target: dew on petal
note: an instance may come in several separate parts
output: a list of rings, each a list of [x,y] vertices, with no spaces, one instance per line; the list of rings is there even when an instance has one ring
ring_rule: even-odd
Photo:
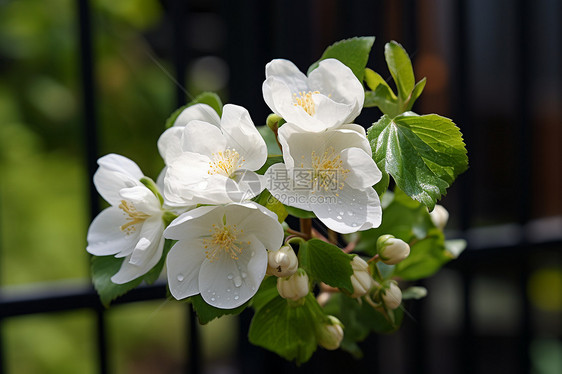
[[[242,284],[242,280],[240,276],[236,276],[234,279],[234,283],[235,287],[240,287]]]
[[[339,220],[343,219],[342,218],[341,214],[340,216],[339,214],[336,218]]]
[[[182,282],[184,280],[184,276],[182,274],[178,274],[177,276],[177,280],[180,282]]]
[[[247,273],[243,272],[242,271],[241,275],[244,280],[247,276]]]
[[[234,274],[228,274],[227,278],[230,280],[232,280],[234,276],[232,275]]]
[[[212,297],[211,300],[212,301],[214,302],[216,300],[215,297]]]
[[[235,297],[234,295],[234,300],[238,300],[239,298],[239,297],[237,294]]]
[[[229,288],[225,291],[230,292],[231,292],[231,289]]]
[[[353,216],[353,212],[349,211],[347,214],[350,216]]]

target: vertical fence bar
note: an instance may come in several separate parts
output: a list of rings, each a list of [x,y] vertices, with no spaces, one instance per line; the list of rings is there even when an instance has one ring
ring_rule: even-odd
[[[518,222],[523,226],[530,220],[531,212],[531,201],[532,193],[531,188],[532,146],[531,116],[529,108],[531,99],[530,94],[532,85],[529,70],[533,68],[530,56],[531,50],[530,31],[533,9],[532,3],[526,0],[518,0],[516,6],[516,35],[518,42],[516,74],[513,78],[516,82],[518,121],[518,148],[519,178],[518,189],[519,193],[518,200],[520,204]],[[532,336],[531,325],[530,306],[527,294],[527,286],[529,275],[528,254],[531,249],[527,242],[527,238],[523,236],[523,244],[526,248],[520,261],[519,289],[521,314],[520,323],[520,344],[519,348],[520,370],[522,374],[529,373],[531,369],[529,351]]]
[[[78,13],[81,74],[84,135],[87,168],[90,182],[89,185],[89,198],[90,216],[92,220],[100,210],[100,206],[97,192],[91,181],[97,167],[97,160],[98,146],[96,126],[96,105],[94,75],[94,54],[93,49],[90,5],[88,0],[78,0]],[[97,344],[99,367],[99,372],[102,374],[108,373],[107,339],[105,316],[101,305],[96,311]]]
[[[173,0],[170,4],[170,9],[172,21],[173,42],[172,47],[175,81],[177,82],[175,86],[176,106],[179,107],[185,105],[191,98],[185,88],[185,75],[187,67],[186,32],[185,23],[186,25],[188,10],[188,0]],[[186,333],[188,337],[188,341],[186,347],[186,356],[189,360],[185,369],[186,373],[196,374],[201,372],[201,364],[200,339],[197,319],[195,313],[190,304],[186,308]]]
[[[470,93],[470,84],[468,63],[470,48],[470,41],[468,27],[468,20],[469,14],[468,3],[464,0],[456,0],[454,8],[454,16],[456,26],[454,42],[455,68],[455,76],[453,96],[453,110],[463,133],[463,138],[469,150],[474,131],[469,113],[471,108]],[[463,319],[461,340],[458,345],[458,355],[459,373],[469,374],[475,372],[476,368],[475,363],[476,351],[474,341],[474,328],[471,307],[472,284],[473,280],[469,270],[463,267],[461,271],[463,286],[461,291],[463,296]],[[473,178],[470,170],[459,177],[460,197],[460,227],[464,234],[471,226],[473,214],[472,203]],[[470,242],[468,242],[467,253],[470,249]]]

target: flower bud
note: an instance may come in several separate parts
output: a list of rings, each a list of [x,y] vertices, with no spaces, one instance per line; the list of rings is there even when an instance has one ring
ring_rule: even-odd
[[[334,350],[339,348],[344,335],[343,329],[343,325],[336,317],[332,316],[328,316],[330,322],[317,326],[316,331],[316,335],[318,344],[328,350]]]
[[[269,275],[274,275],[280,277],[286,277],[290,276],[296,272],[298,268],[298,259],[294,251],[290,246],[287,245],[282,247],[276,251],[268,251],[268,265],[266,273]]]
[[[306,296],[309,292],[309,282],[308,277],[306,273],[303,269],[298,269],[296,273],[288,277],[284,278],[277,278],[277,289],[280,296],[286,299],[290,299],[296,301]]]
[[[449,215],[448,211],[441,205],[435,205],[434,210],[429,213],[432,221],[435,226],[441,230],[443,230],[446,225],[448,221]]]
[[[351,265],[354,272],[351,277],[351,282],[353,286],[353,294],[350,296],[353,298],[357,298],[362,296],[366,294],[371,288],[373,284],[373,279],[369,270],[369,265],[362,259],[358,256],[355,256],[351,262]]]
[[[400,262],[409,256],[410,252],[410,246],[402,240],[395,237],[391,235],[381,235],[377,241],[377,251],[383,263],[390,265],[394,265]]]
[[[392,310],[396,309],[400,306],[402,299],[402,293],[400,289],[395,281],[391,281],[388,288],[385,288],[382,292],[382,300],[384,304],[387,308]]]

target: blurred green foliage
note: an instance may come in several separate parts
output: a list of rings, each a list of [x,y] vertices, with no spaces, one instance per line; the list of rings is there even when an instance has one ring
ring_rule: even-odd
[[[85,251],[89,214],[87,203],[88,176],[85,170],[77,4],[74,0],[19,0],[0,2],[0,285],[16,293],[22,284],[69,280],[89,284],[89,257]],[[147,175],[156,178],[163,165],[156,148],[156,140],[164,128],[165,120],[175,108],[174,86],[162,69],[172,70],[156,57],[144,35],[162,23],[163,9],[157,0],[94,0],[92,4],[99,146],[98,156],[115,151],[136,161]],[[98,369],[95,342],[95,319],[89,310],[9,319],[2,323],[8,373],[95,373]],[[185,306],[177,303],[160,302],[114,308],[108,313],[110,325],[110,361],[116,372],[141,372],[133,363],[141,358],[155,360],[152,373],[163,372],[184,362],[185,329],[178,328],[185,320]],[[222,326],[232,330],[232,321]],[[222,340],[228,344],[234,337]]]

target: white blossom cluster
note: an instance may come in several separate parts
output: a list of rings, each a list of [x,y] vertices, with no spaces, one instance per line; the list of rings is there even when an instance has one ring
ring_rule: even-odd
[[[353,123],[363,107],[364,95],[363,86],[348,67],[334,59],[325,59],[307,77],[288,60],[272,60],[266,67],[266,79],[263,84],[264,100],[274,113],[286,121],[278,130],[278,141],[282,148],[283,163],[273,164],[263,176],[256,173],[267,162],[267,147],[246,109],[230,103],[224,106],[221,117],[208,105],[196,104],[184,110],[158,140],[158,149],[166,165],[155,184],[134,162],[122,156],[111,154],[98,159],[99,168],[94,177],[94,183],[101,196],[111,205],[97,216],[89,228],[87,252],[97,256],[113,256],[124,259],[120,270],[110,278],[113,283],[124,284],[145,275],[162,259],[165,238],[177,241],[166,256],[166,269],[170,292],[177,300],[200,294],[209,305],[226,309],[235,308],[247,302],[257,291],[268,269],[268,251],[277,251],[283,246],[284,232],[276,214],[251,200],[266,188],[283,204],[313,212],[329,228],[340,233],[350,233],[380,226],[382,212],[379,197],[372,187],[382,176],[372,158],[371,149],[363,127]]]

